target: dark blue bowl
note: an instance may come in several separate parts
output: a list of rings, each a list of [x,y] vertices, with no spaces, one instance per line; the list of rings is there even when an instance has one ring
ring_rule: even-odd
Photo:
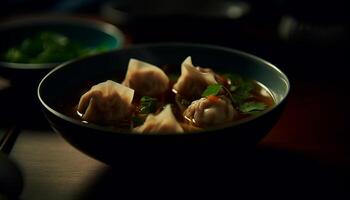
[[[106,51],[121,48],[124,46],[124,34],[115,26],[96,19],[79,16],[60,15],[52,14],[47,14],[45,15],[38,15],[26,16],[9,19],[0,23],[0,53],[4,53],[9,48],[18,45],[26,38],[31,37],[37,33],[43,31],[52,31],[60,33],[66,36],[70,39],[80,44],[84,47],[91,48],[97,48],[103,46]],[[41,78],[53,68],[62,63],[42,63],[38,64],[18,63],[14,63],[3,61],[0,56],[0,75],[11,80],[13,84],[21,83],[21,86],[26,86],[31,83],[35,83],[36,86],[41,79]]]
[[[47,118],[54,130],[58,132],[71,144],[83,152],[97,159],[112,165],[137,166],[147,163],[151,165],[160,162],[164,163],[168,162],[173,163],[180,160],[188,162],[200,159],[205,160],[229,155],[242,148],[250,148],[265,136],[277,121],[284,106],[290,87],[288,79],[284,73],[276,67],[264,60],[252,55],[236,50],[215,46],[192,44],[176,44],[167,44],[142,45],[92,56],[63,64],[55,69],[45,76],[39,85],[37,93],[43,109]],[[209,129],[204,131],[184,134],[156,135],[139,135],[119,132],[103,127],[92,124],[86,124],[60,113],[56,108],[66,96],[67,92],[89,80],[91,82],[96,83],[113,78],[118,75],[124,76],[130,58],[136,58],[157,65],[168,64],[175,67],[174,71],[180,72],[180,64],[187,56],[191,56],[196,65],[210,67],[217,71],[226,71],[238,73],[246,77],[257,80],[270,89],[276,101],[276,105],[253,118],[231,124],[226,126]]]

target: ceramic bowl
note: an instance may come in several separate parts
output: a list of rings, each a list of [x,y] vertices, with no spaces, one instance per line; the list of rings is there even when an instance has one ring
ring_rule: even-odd
[[[53,129],[62,135],[67,141],[78,149],[90,156],[111,165],[132,167],[148,165],[147,166],[165,165],[172,162],[172,166],[186,162],[200,161],[222,158],[241,152],[241,149],[252,148],[263,138],[276,123],[282,111],[288,95],[290,86],[287,76],[275,66],[268,62],[253,55],[236,50],[222,47],[198,44],[188,44],[171,43],[167,44],[158,44],[134,46],[126,49],[112,51],[62,64],[44,77],[38,87],[37,93],[43,110]],[[98,83],[113,78],[118,75],[123,76],[127,69],[127,65],[130,58],[136,58],[157,65],[163,65],[168,64],[174,67],[174,72],[180,73],[181,63],[187,56],[191,56],[195,64],[201,66],[209,66],[216,71],[238,73],[245,77],[259,81],[270,90],[276,103],[273,107],[251,118],[220,127],[205,129],[205,131],[182,134],[133,134],[120,132],[104,127],[92,124],[87,124],[63,114],[58,108],[66,98],[69,93],[86,82]]]
[[[32,37],[39,32],[46,31],[53,31],[66,36],[72,41],[79,43],[81,46],[89,48],[97,48],[103,46],[105,51],[122,48],[125,44],[124,39],[124,34],[115,26],[97,19],[80,16],[46,14],[48,15],[35,15],[12,18],[5,20],[0,23],[0,53],[3,55],[8,49],[21,43],[24,39]],[[27,86],[32,83],[37,85],[41,78],[53,68],[62,63],[63,62],[47,63],[15,63],[4,61],[4,57],[0,55],[0,76],[4,77],[10,80],[12,84],[19,84],[22,86]]]

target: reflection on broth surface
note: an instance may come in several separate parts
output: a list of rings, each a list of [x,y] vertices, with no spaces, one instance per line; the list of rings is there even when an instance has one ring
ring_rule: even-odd
[[[193,66],[190,56],[182,63],[181,74],[175,74],[171,72],[172,67],[163,67],[159,68],[150,64],[134,59],[129,64],[127,77],[110,77],[115,81],[108,81],[96,85],[89,83],[79,86],[68,93],[63,102],[58,103],[56,109],[70,117],[88,123],[93,123],[105,126],[113,127],[127,131],[140,133],[155,132],[163,133],[186,132],[196,131],[251,117],[269,108],[275,104],[274,99],[267,87],[257,81],[246,79],[234,73],[217,73],[210,69]],[[145,81],[149,81],[147,91],[141,91]],[[131,68],[137,75],[137,79],[133,79],[133,75],[129,74]],[[138,78],[146,80],[139,80],[143,84],[137,85]],[[124,84],[127,82],[135,84]]]

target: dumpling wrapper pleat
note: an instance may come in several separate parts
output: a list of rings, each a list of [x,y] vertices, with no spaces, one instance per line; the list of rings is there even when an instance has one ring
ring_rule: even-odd
[[[181,66],[181,74],[177,81],[174,85],[173,87],[173,91],[187,99],[193,99],[191,100],[200,99],[202,92],[210,85],[218,83],[215,79],[215,75],[214,73],[206,72],[201,71],[195,67],[192,63],[192,59],[189,55],[183,62]]]
[[[93,86],[88,92],[81,96],[78,106],[77,110],[81,115],[82,119],[89,122],[94,122],[100,124],[112,124],[116,123],[129,115],[132,108],[132,102],[134,95],[134,90],[123,85],[110,80],[109,80]]]
[[[134,128],[133,130],[134,132],[143,133],[180,133],[184,132],[183,128],[181,126],[177,121],[171,110],[171,106],[169,104],[157,115],[149,114],[146,119],[143,125]]]
[[[164,92],[168,89],[169,85],[169,77],[165,74],[163,70],[154,65],[132,58],[129,62],[127,72],[124,80],[122,84],[131,88],[135,90],[136,94],[143,96],[153,96],[158,95]]]

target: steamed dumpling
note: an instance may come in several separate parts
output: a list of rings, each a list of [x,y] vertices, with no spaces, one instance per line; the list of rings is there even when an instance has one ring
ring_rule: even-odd
[[[214,96],[213,99],[205,97],[198,100],[192,102],[190,106],[184,111],[183,116],[193,124],[200,127],[214,125],[230,121],[237,115],[237,111],[233,107],[231,101],[227,97],[222,95],[223,96]]]
[[[83,120],[100,124],[107,124],[109,125],[118,123],[118,122],[131,114],[132,108],[132,102],[134,94],[134,90],[125,86],[110,80],[93,86],[88,92],[81,96],[78,106],[78,112],[81,116]]]
[[[134,132],[144,133],[148,132],[159,133],[180,133],[184,132],[183,128],[181,126],[177,121],[171,110],[171,106],[169,104],[157,115],[149,114],[146,119],[143,125],[134,128]]]
[[[130,59],[126,76],[122,84],[131,88],[135,90],[137,95],[144,96],[153,96],[158,95],[166,91],[169,85],[169,79],[165,73],[159,68],[151,64],[135,59]]]
[[[215,79],[215,74],[211,71],[209,71],[203,68],[197,67],[197,68],[193,66],[192,62],[191,57],[187,57],[182,64],[181,69],[181,75],[178,80],[174,85],[173,87],[173,91],[180,95],[184,98],[187,99],[192,100],[200,98],[202,93],[209,85],[216,84],[217,82]]]

